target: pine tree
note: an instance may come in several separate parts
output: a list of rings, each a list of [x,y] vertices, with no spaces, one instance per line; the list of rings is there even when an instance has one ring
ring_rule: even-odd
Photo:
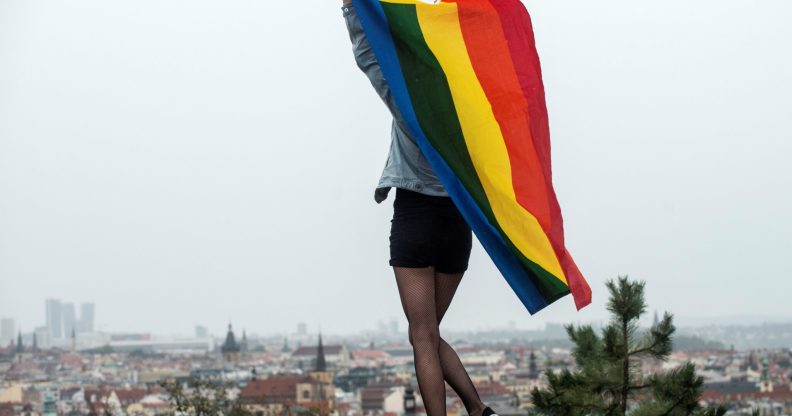
[[[606,309],[612,314],[610,322],[599,335],[589,326],[566,326],[568,334],[575,345],[572,352],[578,368],[573,371],[566,369],[557,375],[548,369],[546,373],[548,385],[545,389],[533,389],[532,394],[533,402],[539,414],[554,416],[615,415],[645,416],[664,415],[700,415],[715,416],[724,414],[726,410],[718,408],[704,409],[698,404],[704,379],[696,375],[694,366],[690,363],[668,372],[660,372],[646,376],[640,372],[641,360],[652,359],[666,361],[672,351],[672,336],[675,331],[672,314],[667,313],[647,331],[639,329],[638,321],[646,311],[644,292],[645,283],[630,281],[626,276],[605,283],[611,295]]]

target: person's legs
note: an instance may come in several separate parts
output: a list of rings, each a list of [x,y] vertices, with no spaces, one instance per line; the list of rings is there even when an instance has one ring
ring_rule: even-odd
[[[446,416],[445,395],[445,385],[439,355],[439,333],[435,302],[435,273],[433,267],[416,268],[400,267],[394,267],[394,271],[402,305],[409,324],[408,330],[414,353],[414,360],[419,389],[428,416]]]
[[[457,394],[463,402],[469,415],[474,416],[480,416],[486,406],[481,401],[476,389],[458,356],[451,346],[441,337],[439,341],[439,357],[444,378]],[[446,312],[462,279],[463,273],[451,274],[435,272],[435,306],[438,325]]]

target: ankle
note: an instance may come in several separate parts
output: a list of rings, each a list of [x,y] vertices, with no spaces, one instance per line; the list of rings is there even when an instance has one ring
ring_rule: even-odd
[[[484,411],[487,407],[482,403],[476,407],[469,410],[468,413],[469,416],[482,416]]]

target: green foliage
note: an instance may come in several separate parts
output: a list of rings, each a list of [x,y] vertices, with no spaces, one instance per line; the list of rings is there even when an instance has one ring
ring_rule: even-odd
[[[645,282],[631,282],[626,276],[605,283],[611,296],[606,306],[611,315],[610,323],[598,335],[591,326],[567,326],[568,336],[574,344],[572,355],[577,365],[575,371],[566,369],[557,374],[548,370],[546,374],[548,385],[546,389],[533,389],[532,394],[533,402],[539,414],[551,416],[625,415],[638,416],[674,416],[681,415],[718,416],[725,413],[725,409],[704,409],[698,404],[704,379],[696,375],[694,366],[689,363],[668,372],[643,375],[640,370],[642,360],[667,360],[673,349],[672,337],[675,331],[672,314],[665,313],[662,319],[647,331],[642,331],[638,326],[639,319],[646,311],[644,292]]]
[[[165,381],[158,383],[168,394],[172,409],[168,416],[180,415],[201,416],[249,416],[253,414],[247,410],[237,401],[231,401],[224,386],[218,383],[196,379],[189,379],[186,384],[175,381]]]

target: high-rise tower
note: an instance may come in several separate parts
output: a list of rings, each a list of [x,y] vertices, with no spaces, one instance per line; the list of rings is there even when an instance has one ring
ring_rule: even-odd
[[[90,302],[86,303],[82,303],[81,306],[80,320],[78,328],[79,332],[88,333],[94,332],[95,310],[95,304]]]
[[[0,322],[0,346],[7,346],[13,341],[16,331],[14,318],[3,318]]]
[[[61,311],[63,323],[63,329],[64,337],[71,335],[72,331],[76,329],[77,321],[76,316],[75,305],[72,303],[62,303],[61,306]]]
[[[59,299],[46,299],[46,325],[49,331],[50,338],[54,340],[63,338],[63,327],[62,306]]]

